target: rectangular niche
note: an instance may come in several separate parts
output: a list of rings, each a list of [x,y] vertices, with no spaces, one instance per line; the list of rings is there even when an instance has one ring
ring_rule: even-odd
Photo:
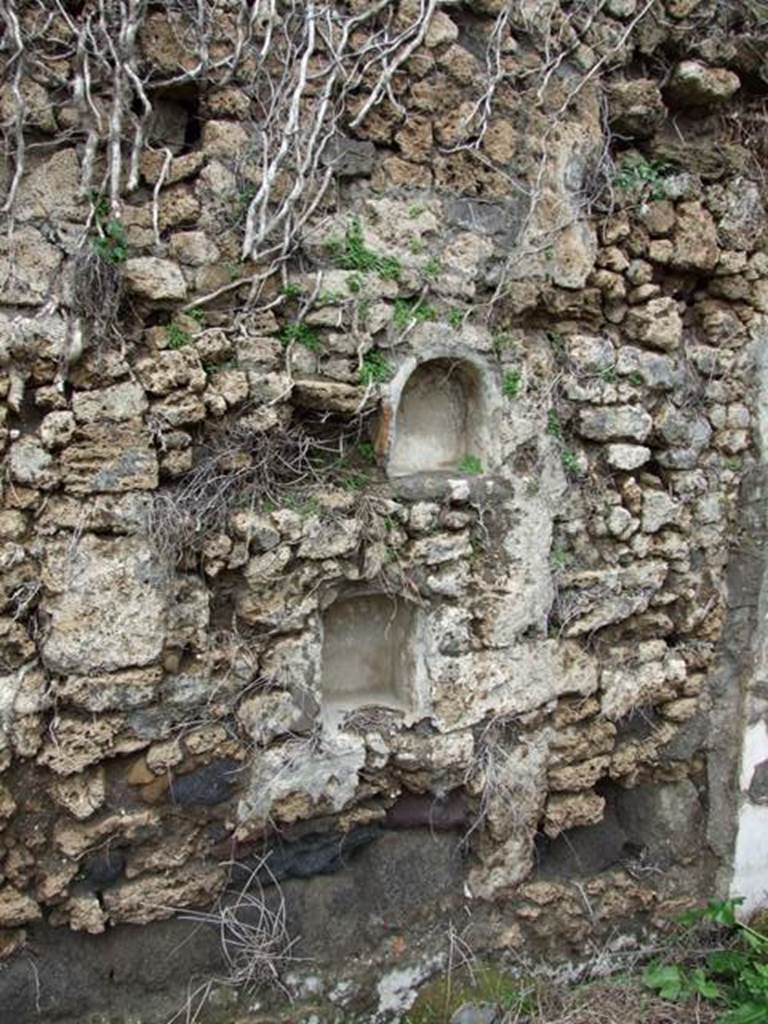
[[[488,414],[485,391],[479,369],[468,361],[454,358],[435,358],[421,363],[411,373],[403,387],[396,405],[393,436],[388,467],[389,477],[395,477],[427,472],[456,472],[468,456],[475,456],[486,466],[488,458],[487,418]]]
[[[322,669],[322,706],[341,711],[372,705],[405,710],[411,709],[416,702],[418,659],[417,608],[400,597],[383,594],[362,594],[338,598],[325,612],[323,618]]]

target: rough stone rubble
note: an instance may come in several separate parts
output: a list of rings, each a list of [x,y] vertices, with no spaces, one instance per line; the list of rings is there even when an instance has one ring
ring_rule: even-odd
[[[121,923],[144,924],[209,902],[228,883],[225,862],[310,822],[338,834],[383,823],[404,794],[464,794],[467,894],[504,910],[503,947],[545,941],[575,947],[596,929],[631,918],[654,920],[701,893],[719,866],[705,835],[710,697],[727,611],[726,569],[741,528],[740,486],[755,466],[755,353],[768,313],[768,236],[761,181],[749,148],[723,134],[729,112],[748,120],[768,85],[738,23],[722,30],[706,2],[610,0],[581,17],[542,2],[481,1],[440,4],[385,97],[336,143],[334,178],[286,265],[254,296],[248,278],[261,269],[241,256],[244,211],[258,184],[259,97],[249,85],[248,64],[151,92],[154,111],[136,188],[123,194],[116,233],[82,183],[85,113],[61,87],[75,68],[51,68],[44,46],[23,80],[26,163],[0,244],[3,479],[0,686],[0,958],[21,948],[38,921],[96,934]],[[323,617],[335,599],[383,593],[411,608],[424,678],[411,709],[361,708],[329,723],[323,709]],[[448,472],[387,479],[387,459],[399,426],[393,388],[399,368],[438,359],[476,368],[482,387],[480,445]],[[614,819],[617,806],[666,837],[649,865],[630,844],[579,883],[543,869],[570,834]],[[139,65],[166,77],[187,66],[182,13],[149,12],[138,34]],[[118,322],[96,324],[75,303],[83,252],[107,252],[122,292]],[[638,59],[664,53],[673,67],[665,84],[637,75]],[[501,73],[492,95],[477,96],[494,30]],[[402,0],[396,15],[405,24],[418,17],[420,5]],[[53,13],[50,31],[67,41],[67,21]],[[7,120],[15,98],[11,81],[0,96]],[[233,17],[222,4],[218,46]],[[40,15],[34,4],[17,6],[30,23]],[[547,65],[548,41],[566,56]],[[674,835],[692,826],[702,841]]]

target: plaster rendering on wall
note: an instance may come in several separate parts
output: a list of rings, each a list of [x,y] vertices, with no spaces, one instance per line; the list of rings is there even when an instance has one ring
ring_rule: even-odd
[[[402,598],[384,594],[366,594],[339,598],[326,610],[323,621],[322,670],[322,698],[324,706],[344,711],[368,705],[407,710],[414,704],[417,667],[417,609]]]
[[[487,446],[485,434],[486,404],[480,369],[466,360],[446,357],[427,360],[414,368],[409,375],[401,392],[396,410],[388,470],[391,478],[423,472],[459,471],[467,460],[485,468]]]

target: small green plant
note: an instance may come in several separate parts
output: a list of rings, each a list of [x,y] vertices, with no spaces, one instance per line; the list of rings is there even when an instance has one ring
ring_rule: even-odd
[[[346,284],[348,291],[352,294],[358,294],[362,289],[364,285],[364,279],[360,273],[352,273],[346,279]]]
[[[736,919],[736,908],[744,901],[740,898],[719,901],[710,900],[706,907],[694,909],[680,916],[679,923],[689,930],[707,922],[724,930],[726,941],[706,956],[701,967],[655,961],[647,966],[643,975],[643,983],[664,998],[674,1001],[685,1001],[697,996],[713,1003],[722,1012],[717,1024],[768,1024],[768,936]]]
[[[363,461],[372,465],[375,465],[376,461],[376,454],[374,445],[370,442],[360,442],[357,446],[358,453]]]
[[[494,350],[498,353],[500,353],[512,343],[512,337],[508,333],[503,332],[495,334],[493,340],[493,344]]]
[[[483,468],[482,463],[478,456],[471,454],[466,454],[458,466],[459,472],[468,475],[479,475],[483,473]]]
[[[562,440],[563,436],[562,425],[558,414],[555,409],[550,409],[547,418],[547,433],[558,440]]]
[[[522,375],[518,369],[514,368],[505,372],[503,380],[503,392],[505,396],[511,399],[518,397],[522,386]]]
[[[644,381],[642,375],[638,371],[634,371],[628,375],[628,379],[630,383],[634,386],[639,387],[643,385]]]
[[[365,243],[361,223],[355,218],[349,223],[343,241],[333,240],[328,242],[326,248],[341,269],[363,273],[373,272],[385,280],[398,280],[403,269],[398,258],[378,254],[369,249]]]
[[[614,366],[609,366],[602,369],[599,374],[601,380],[605,383],[614,383],[616,379],[616,370]]]
[[[167,347],[174,350],[182,349],[192,341],[192,336],[177,324],[171,322],[166,328]]]
[[[318,352],[322,350],[322,344],[316,332],[310,327],[304,323],[296,320],[295,322],[284,325],[280,332],[279,336],[280,340],[285,348],[292,344],[298,344],[313,352]]]
[[[334,290],[322,290],[317,298],[317,305],[321,306],[337,304],[345,299],[341,292]]]
[[[282,295],[287,299],[295,299],[300,297],[303,293],[303,288],[299,285],[295,283],[289,283],[282,288]]]
[[[416,219],[424,213],[426,208],[423,205],[415,204],[409,207],[408,214],[409,219]]]
[[[662,199],[666,197],[666,188],[663,180],[671,171],[670,165],[661,161],[650,160],[639,154],[627,154],[623,158],[614,179],[614,183],[617,188],[624,191],[639,189],[648,194],[653,199]]]
[[[727,457],[723,459],[723,465],[732,472],[739,472],[743,466],[743,460],[737,456],[733,456],[731,457]]]
[[[581,475],[581,467],[578,459],[574,452],[569,449],[565,449],[561,454],[561,459],[563,467],[567,474],[571,476],[577,476]]]
[[[350,473],[341,480],[341,486],[344,490],[355,493],[362,491],[370,482],[370,477],[365,473]]]
[[[408,247],[410,252],[415,255],[418,255],[424,251],[425,245],[421,239],[415,238],[410,240]]]
[[[422,323],[437,320],[437,311],[430,305],[419,302],[410,302],[406,300],[398,299],[394,303],[393,322],[398,329],[403,330],[413,322]]]
[[[464,318],[464,312],[460,309],[451,309],[448,315],[448,321],[451,326],[452,327],[457,330],[461,328]]]
[[[431,257],[425,265],[423,271],[426,276],[432,280],[437,279],[442,271],[442,265],[439,259],[435,257]]]
[[[201,307],[196,307],[187,311],[187,315],[201,327],[205,326],[205,312]]]
[[[393,371],[393,367],[379,351],[375,350],[371,350],[363,356],[362,363],[359,372],[359,379],[361,384],[368,386],[377,383],[381,383],[385,382],[391,378]]]
[[[551,561],[554,566],[559,569],[565,569],[571,561],[571,556],[565,548],[560,547],[552,548],[551,557]]]
[[[113,218],[102,221],[97,214],[97,220],[101,234],[93,242],[95,251],[107,262],[117,265],[124,263],[128,257],[128,246],[126,230],[121,221]]]

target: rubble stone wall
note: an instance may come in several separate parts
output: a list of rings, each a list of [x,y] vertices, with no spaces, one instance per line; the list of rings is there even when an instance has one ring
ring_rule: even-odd
[[[181,962],[173,951],[187,928],[176,916],[228,905],[243,891],[283,909],[297,964],[275,955],[285,989],[384,1022],[407,1008],[415,984],[444,963],[453,929],[478,953],[579,957],[589,942],[659,928],[680,908],[733,886],[758,907],[768,886],[758,836],[768,796],[761,629],[765,477],[758,420],[768,317],[767,119],[768,29],[750,4],[692,0],[488,0],[370,3],[45,4],[7,0],[4,10],[4,228],[0,243],[0,386],[4,464],[0,518],[0,1021],[75,1019],[85,1010],[127,1012],[144,979],[160,1000],[207,971],[216,955],[205,936]],[[84,956],[95,966],[90,991],[72,995],[64,978]]]

